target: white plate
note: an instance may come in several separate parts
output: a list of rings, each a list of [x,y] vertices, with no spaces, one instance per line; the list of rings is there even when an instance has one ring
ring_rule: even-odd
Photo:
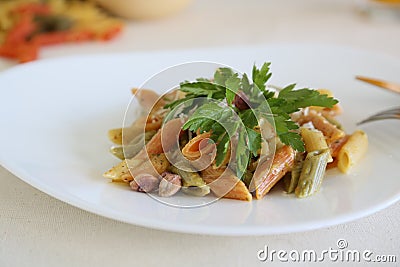
[[[383,121],[361,127],[369,134],[370,146],[368,154],[351,175],[345,175],[332,171],[328,174],[319,193],[312,197],[300,200],[284,194],[281,189],[275,189],[262,200],[249,203],[230,200],[221,200],[211,205],[200,208],[188,209],[173,208],[160,203],[143,194],[131,192],[127,187],[114,185],[102,177],[102,173],[117,161],[108,153],[109,143],[106,136],[107,130],[121,125],[125,109],[130,99],[130,88],[141,84],[152,75],[168,66],[194,60],[216,61],[246,72],[250,70],[253,63],[272,62],[273,84],[284,85],[295,82],[302,86],[330,88],[340,100],[346,113],[340,118],[349,133],[356,128],[355,122],[374,112],[399,103],[400,97],[357,81],[353,77],[360,74],[399,82],[400,62],[383,55],[341,47],[310,45],[276,45],[272,46],[125,54],[65,58],[41,61],[19,66],[4,72],[0,76],[0,86],[2,94],[0,109],[2,129],[0,133],[0,159],[3,166],[31,185],[56,198],[88,211],[110,218],[142,226],[180,232],[220,235],[251,235],[296,232],[329,226],[365,216],[388,206],[400,199],[400,182],[398,171],[400,141],[398,132],[400,121]]]

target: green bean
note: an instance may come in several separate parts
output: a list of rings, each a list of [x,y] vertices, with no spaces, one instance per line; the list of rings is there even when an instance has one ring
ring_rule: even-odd
[[[110,152],[115,156],[122,160],[126,158],[130,159],[131,158],[132,158],[143,148],[145,143],[146,143],[155,135],[156,131],[148,131],[137,136],[133,139],[126,145],[124,146],[114,146],[110,148]]]
[[[323,150],[318,150],[310,152],[307,155],[300,175],[298,184],[295,190],[296,197],[303,198],[309,196],[318,191],[321,185],[325,172],[327,164],[330,154],[329,149],[321,149]]]
[[[182,179],[182,183],[183,187],[181,189],[184,193],[195,196],[204,196],[210,193],[210,187],[208,186],[197,172],[189,172],[179,169],[174,166],[171,166],[170,169],[173,173],[180,175]]]

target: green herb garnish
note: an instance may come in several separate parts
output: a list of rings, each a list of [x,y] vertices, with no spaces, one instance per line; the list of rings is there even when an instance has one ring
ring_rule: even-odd
[[[308,106],[333,107],[338,101],[309,88],[295,89],[295,83],[280,90],[278,94],[267,89],[267,82],[271,78],[270,63],[264,63],[262,67],[258,68],[254,65],[252,71],[252,78],[251,82],[246,74],[240,75],[229,68],[220,68],[216,70],[213,81],[202,78],[198,79],[194,82],[184,82],[180,84],[180,90],[186,93],[186,97],[164,106],[172,111],[183,103],[186,111],[193,109],[182,129],[191,131],[212,132],[211,138],[217,145],[216,165],[219,166],[223,162],[233,137],[235,137],[236,172],[239,178],[243,176],[247,168],[250,158],[257,156],[262,143],[262,138],[260,133],[253,128],[259,124],[258,118],[264,118],[274,125],[276,132],[282,143],[288,145],[301,152],[305,150],[301,137],[295,130],[300,127],[290,119],[290,114]],[[206,99],[207,101],[195,102],[198,98]]]

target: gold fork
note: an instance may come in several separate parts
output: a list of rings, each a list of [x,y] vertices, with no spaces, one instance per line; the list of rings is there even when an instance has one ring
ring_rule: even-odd
[[[356,76],[356,79],[366,82],[393,92],[400,94],[400,85],[390,82],[382,80],[370,78],[362,76]]]

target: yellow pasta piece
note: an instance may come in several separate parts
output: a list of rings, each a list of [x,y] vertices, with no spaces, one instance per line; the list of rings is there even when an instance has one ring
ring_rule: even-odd
[[[127,183],[133,180],[133,178],[129,170],[129,168],[133,168],[141,164],[145,160],[141,159],[134,158],[132,159],[124,160],[115,166],[114,166],[109,170],[104,173],[103,176],[110,179],[114,182],[125,182]]]
[[[156,176],[166,171],[170,165],[170,164],[165,155],[166,154],[160,153],[162,154],[154,154],[144,158],[141,154],[131,159],[127,159],[122,161],[118,164],[103,174],[104,177],[112,179],[113,182],[123,182],[128,183],[133,180],[136,175],[141,174],[150,174]]]
[[[305,146],[306,151],[308,152],[312,152],[314,151],[328,149],[328,145],[327,144],[324,136],[322,132],[318,130],[314,129],[310,129],[305,127],[301,127],[301,135],[303,139]],[[329,154],[328,162],[332,162],[333,160],[331,156]]]
[[[338,156],[338,161],[337,165],[340,171],[344,173],[348,173],[353,166],[359,162],[361,158],[365,155],[368,147],[368,138],[365,132],[361,131],[362,130],[357,130],[351,135],[347,141],[340,150]]]
[[[116,144],[121,145],[122,143],[123,132],[123,128],[118,128],[114,129],[110,129],[108,132],[108,136],[109,140]]]

